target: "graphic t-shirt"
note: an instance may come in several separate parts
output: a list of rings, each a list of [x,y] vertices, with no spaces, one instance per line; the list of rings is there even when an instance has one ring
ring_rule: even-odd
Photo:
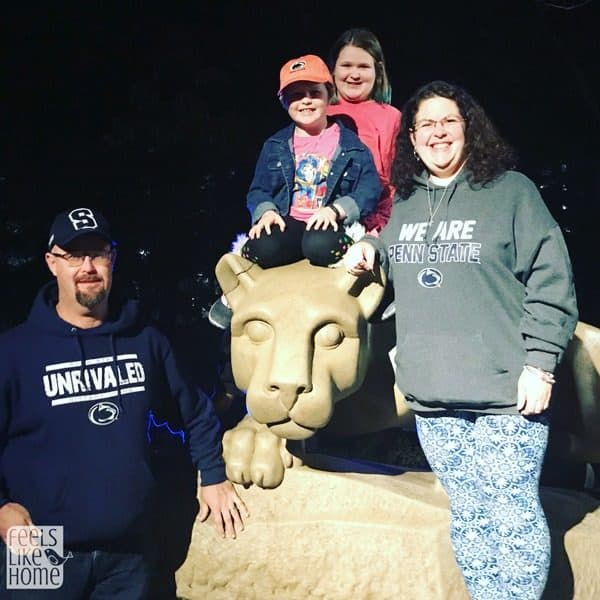
[[[339,141],[340,132],[338,124],[334,124],[315,136],[304,136],[294,135],[293,142],[296,168],[295,169],[294,186],[290,211],[290,216],[298,220],[307,221],[322,205],[327,192],[327,177],[331,168],[332,158]]]

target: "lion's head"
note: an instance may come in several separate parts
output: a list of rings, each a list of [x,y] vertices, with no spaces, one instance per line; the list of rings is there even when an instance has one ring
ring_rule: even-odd
[[[367,319],[373,314],[382,298],[384,289],[381,272],[377,281],[370,273],[358,279],[346,273],[344,269],[312,266],[305,260],[289,265],[265,269],[233,253],[222,256],[216,267],[217,279],[233,311],[231,327],[231,351],[232,367],[236,385],[245,392],[248,411],[257,422],[266,424],[277,436],[289,439],[307,439],[330,421],[334,404],[360,387],[365,376],[369,355]]]

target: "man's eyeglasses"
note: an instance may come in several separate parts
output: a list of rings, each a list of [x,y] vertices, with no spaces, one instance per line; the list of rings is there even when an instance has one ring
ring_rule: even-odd
[[[50,252],[51,255],[64,259],[70,267],[80,267],[85,262],[85,258],[89,257],[92,262],[96,265],[109,266],[113,257],[113,249],[108,250],[86,251],[83,250],[79,251],[77,250],[70,253],[62,253]]]
[[[462,117],[455,115],[449,115],[439,120],[425,119],[416,122],[412,128],[413,132],[422,132],[429,133],[433,132],[438,124],[440,124],[444,130],[449,130],[462,125],[465,121]]]

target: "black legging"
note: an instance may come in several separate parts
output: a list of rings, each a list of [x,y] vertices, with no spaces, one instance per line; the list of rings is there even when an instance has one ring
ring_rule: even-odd
[[[242,256],[264,268],[268,268],[292,263],[307,258],[311,264],[318,266],[328,266],[339,261],[353,241],[345,232],[343,225],[339,223],[337,233],[331,227],[325,230],[306,230],[306,223],[287,216],[283,218],[286,224],[286,230],[282,232],[278,225],[272,225],[270,236],[264,230],[259,238],[248,239],[242,249]]]

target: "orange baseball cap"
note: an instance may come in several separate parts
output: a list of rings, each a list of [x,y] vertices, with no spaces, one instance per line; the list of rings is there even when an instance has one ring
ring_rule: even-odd
[[[292,83],[299,81],[307,81],[317,83],[334,83],[330,72],[324,61],[319,57],[315,55],[305,55],[300,57],[290,60],[284,64],[280,71],[280,85],[278,95],[281,95],[283,89]]]

